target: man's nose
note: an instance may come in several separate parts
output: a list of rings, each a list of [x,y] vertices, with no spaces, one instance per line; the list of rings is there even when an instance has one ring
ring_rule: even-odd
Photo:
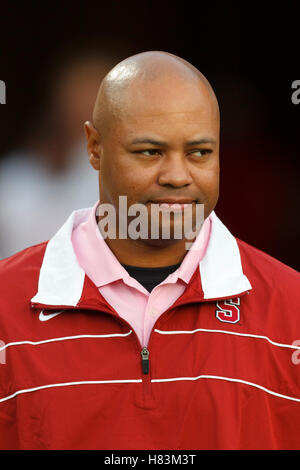
[[[166,155],[161,164],[158,177],[158,183],[163,186],[168,185],[175,187],[181,187],[186,186],[192,183],[192,178],[188,166],[186,158],[184,155],[174,153],[170,155]]]

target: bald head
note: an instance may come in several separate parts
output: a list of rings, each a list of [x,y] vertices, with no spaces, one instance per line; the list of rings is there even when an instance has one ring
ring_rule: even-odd
[[[193,99],[202,98],[203,104],[214,117],[214,119],[219,120],[219,108],[216,96],[209,82],[202,73],[187,61],[170,53],[158,51],[149,51],[132,56],[117,64],[104,78],[99,89],[93,112],[93,121],[97,130],[102,134],[111,124],[113,119],[123,119],[132,108],[134,104],[141,103],[140,110],[146,105],[154,108],[156,103],[160,103],[162,99],[169,99],[169,103],[173,103],[174,99],[179,100],[182,94],[190,93]],[[172,106],[169,111],[172,112]]]

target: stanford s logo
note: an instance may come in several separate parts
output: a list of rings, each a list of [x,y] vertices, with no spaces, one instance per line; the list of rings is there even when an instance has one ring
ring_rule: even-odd
[[[239,322],[240,318],[240,298],[236,298],[234,299],[230,299],[218,301],[216,303],[217,308],[216,312],[216,316],[221,322],[235,323]]]

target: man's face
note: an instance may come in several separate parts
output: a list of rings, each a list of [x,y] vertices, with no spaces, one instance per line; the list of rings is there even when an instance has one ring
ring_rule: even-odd
[[[219,192],[219,118],[208,91],[201,85],[170,82],[169,83],[151,84],[140,88],[136,86],[135,90],[129,90],[124,112],[119,119],[113,120],[109,129],[101,139],[102,154],[100,164],[99,179],[101,202],[113,204],[118,209],[119,195],[127,196],[127,206],[137,203],[146,204],[150,215],[151,203],[167,201],[191,202],[204,204],[205,219],[215,207]]]

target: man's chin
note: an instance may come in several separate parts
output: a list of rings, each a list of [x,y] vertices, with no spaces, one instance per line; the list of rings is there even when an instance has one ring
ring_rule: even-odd
[[[140,239],[141,242],[148,246],[150,246],[160,248],[165,248],[170,246],[174,246],[183,242],[184,240],[185,239],[180,239],[170,238],[166,239],[162,238],[154,239],[148,238],[146,239]]]
[[[166,247],[178,244],[187,243],[192,243],[195,239],[200,230],[192,232],[187,236],[183,231],[176,227],[172,226],[168,229],[164,228],[160,226],[154,233],[148,233],[148,237],[141,237],[139,240],[143,243],[150,246],[162,247]]]

